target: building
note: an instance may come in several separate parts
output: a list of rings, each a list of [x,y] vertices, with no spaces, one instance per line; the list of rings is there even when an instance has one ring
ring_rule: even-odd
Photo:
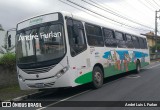
[[[156,41],[155,37],[154,32],[150,32],[145,34],[140,34],[146,36],[147,38],[147,40],[149,47],[152,47],[156,45]],[[160,41],[160,36],[158,36],[157,40]]]
[[[152,32],[148,32],[150,33],[146,33],[146,35],[149,47],[151,47],[155,46],[156,43],[154,33]]]
[[[12,30],[7,31],[1,30],[0,31],[0,47],[1,49],[5,42],[5,38],[6,34],[8,36],[10,36],[11,40],[10,38],[11,42],[11,45],[15,45],[15,39],[16,31]],[[15,49],[13,49],[13,52],[15,52]],[[7,41],[7,45],[8,47],[8,43]],[[8,39],[7,38],[7,40],[8,40]]]
[[[156,40],[154,32],[148,32],[150,33],[142,34],[143,35],[147,37],[147,39],[148,45],[150,49],[150,53],[153,54],[155,54],[156,50],[155,51],[156,47],[155,49],[156,41]],[[157,38],[157,42],[158,44],[160,40],[160,36],[158,36]],[[158,49],[157,51],[159,52],[160,50]],[[158,46],[158,48],[159,48],[159,47]]]

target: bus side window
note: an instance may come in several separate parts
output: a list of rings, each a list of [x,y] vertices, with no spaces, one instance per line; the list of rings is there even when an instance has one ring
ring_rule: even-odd
[[[117,43],[119,48],[126,48],[126,42],[125,44],[124,34],[121,32],[115,31],[115,38],[117,39]]]
[[[117,47],[117,42],[114,37],[114,33],[113,30],[108,29],[104,28],[103,31],[104,38],[104,42],[106,47]]]
[[[126,44],[127,48],[133,48],[134,46],[133,45],[132,36],[128,34],[125,34],[126,38]]]
[[[144,48],[147,49],[148,49],[146,38],[143,38],[144,44]]]
[[[67,27],[69,42],[70,44],[71,56],[75,56],[86,49],[87,47],[85,38],[84,29],[82,22],[75,20],[74,20],[70,18],[67,20]]]
[[[141,50],[142,48],[143,50],[145,46],[144,43],[143,38],[139,37],[138,37]]]
[[[137,49],[141,48],[140,47],[139,41],[137,37],[132,35],[132,39],[134,47]]]
[[[102,33],[101,27],[86,23],[85,25],[86,31],[88,42],[89,45],[92,46],[103,47],[104,45],[104,43]]]

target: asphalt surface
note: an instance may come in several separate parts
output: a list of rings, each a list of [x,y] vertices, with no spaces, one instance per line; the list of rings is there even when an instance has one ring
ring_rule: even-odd
[[[43,108],[38,108],[38,110],[44,110],[48,109],[53,110],[160,110],[160,107],[109,107],[52,107],[64,101],[115,101],[160,101],[160,62],[158,62],[150,65],[144,68],[143,68],[139,74],[135,74],[134,72],[131,72],[116,76],[108,78],[105,81],[103,87],[95,90],[91,89],[89,85],[86,85],[73,88],[62,89],[55,92],[49,92],[34,97],[30,97],[27,101],[57,101],[55,102],[49,102],[44,105]]]

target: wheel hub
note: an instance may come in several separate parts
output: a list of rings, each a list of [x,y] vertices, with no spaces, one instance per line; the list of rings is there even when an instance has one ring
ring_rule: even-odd
[[[97,84],[100,84],[101,82],[101,73],[100,72],[96,72],[94,78],[95,76],[95,80]]]

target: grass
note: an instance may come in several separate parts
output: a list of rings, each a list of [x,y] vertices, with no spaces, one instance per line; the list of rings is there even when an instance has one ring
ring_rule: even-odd
[[[7,100],[11,100],[11,99],[25,95],[26,95],[36,92],[36,90],[32,90],[26,91],[20,90],[19,85],[13,85],[13,86],[2,88],[0,90],[0,100],[2,101]]]

